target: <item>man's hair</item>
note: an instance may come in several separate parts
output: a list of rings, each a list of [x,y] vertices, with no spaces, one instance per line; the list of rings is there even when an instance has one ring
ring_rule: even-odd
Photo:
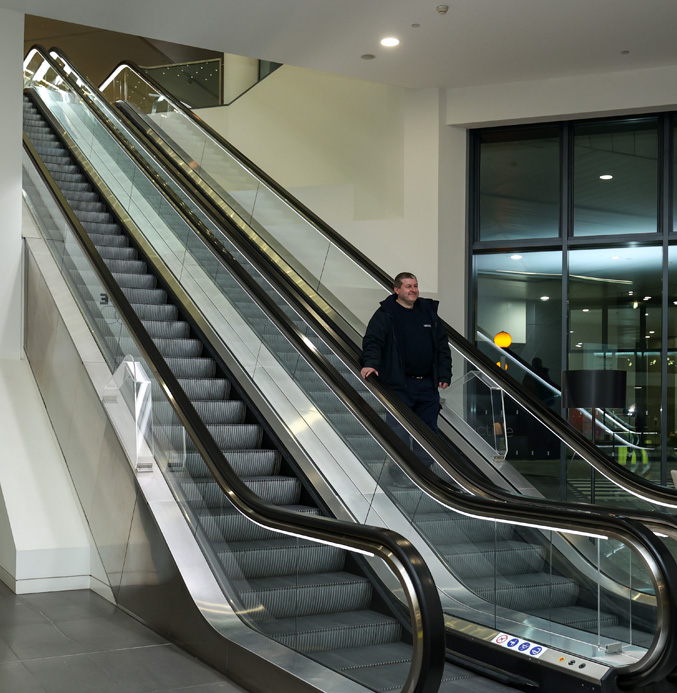
[[[418,279],[413,273],[407,272],[400,272],[394,279],[393,284],[394,288],[400,288],[402,284],[404,279]]]

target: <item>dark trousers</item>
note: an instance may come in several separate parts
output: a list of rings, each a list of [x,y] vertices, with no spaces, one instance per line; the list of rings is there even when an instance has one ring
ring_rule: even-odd
[[[431,376],[423,379],[407,378],[407,387],[405,391],[396,390],[395,392],[399,398],[437,434],[439,431],[437,422],[441,406],[439,391]],[[431,467],[433,462],[426,452],[407,434],[396,419],[388,414],[386,421],[394,431],[421,460],[426,466]],[[391,473],[394,479],[400,479],[405,476],[397,469],[393,469]]]
[[[419,416],[435,433],[439,433],[438,424],[437,422],[441,406],[439,393],[437,383],[434,383],[432,377],[426,377],[422,379],[407,377],[407,386],[406,390],[396,392],[399,398]]]

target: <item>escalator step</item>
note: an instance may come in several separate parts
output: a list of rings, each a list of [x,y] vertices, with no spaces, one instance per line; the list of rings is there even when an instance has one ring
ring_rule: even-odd
[[[274,620],[258,623],[259,627],[263,632],[279,642],[302,652],[313,652],[372,645],[380,645],[401,640],[402,632],[400,624],[393,618],[370,611],[326,614]]]
[[[523,573],[536,573],[543,569],[545,557],[545,549],[541,546],[513,540],[504,540],[500,542],[494,542],[450,545],[438,547],[438,550],[455,575],[461,579],[472,577],[484,577],[496,575],[511,575]]]
[[[218,552],[219,557],[227,572],[231,577],[256,578],[315,573],[327,573],[344,570],[345,552],[335,546],[313,543],[299,539],[277,535],[270,539],[235,542],[230,542],[224,549]]]
[[[250,617],[257,621],[262,620],[323,615],[346,612],[361,612],[366,610],[370,604],[372,593],[372,584],[367,578],[350,573],[334,572],[330,573],[296,574],[262,578],[253,578],[236,582],[240,597]]]
[[[505,608],[528,613],[536,611],[566,607],[575,604],[578,596],[579,586],[572,580],[565,577],[546,573],[470,578],[463,581],[475,594],[485,600]]]
[[[269,449],[257,449],[253,450],[230,451],[225,454],[226,459],[236,474],[241,477],[270,476],[276,475],[280,472],[281,456],[277,450]],[[210,473],[205,462],[198,453],[186,453],[181,458],[169,463],[170,470],[175,473],[183,471],[193,478],[208,478]]]
[[[227,508],[219,510],[201,510],[198,514],[201,525],[210,541],[219,542],[250,541],[275,538],[281,538],[280,533],[265,528],[248,520],[244,515],[232,508]],[[320,514],[317,507],[293,504],[280,506],[293,511],[316,516]]]

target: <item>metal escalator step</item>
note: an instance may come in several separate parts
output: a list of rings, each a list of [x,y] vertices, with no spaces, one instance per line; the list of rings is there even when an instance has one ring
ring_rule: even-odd
[[[143,323],[145,328],[152,338],[165,339],[181,339],[190,336],[190,326],[187,322],[181,321],[158,321],[144,320]],[[131,278],[144,275],[117,275],[130,278],[123,281],[134,282]],[[146,275],[144,276],[153,278],[152,275]]]
[[[243,423],[246,412],[246,407],[245,403],[239,400],[224,400],[220,401],[192,402],[201,418],[205,423],[210,424],[218,423],[223,424],[235,424]],[[169,402],[156,402],[153,406],[153,410],[154,416],[158,422],[164,423],[178,420],[177,416],[173,408]]]
[[[578,605],[570,605],[570,606],[554,608],[548,608],[541,610],[530,610],[529,614],[526,618],[525,623],[527,624],[531,623],[530,618],[535,617],[550,621],[588,632],[597,632],[599,626],[603,632],[619,624],[616,616]],[[627,628],[625,634],[628,635]]]
[[[125,260],[132,260],[137,259],[138,254],[135,248],[130,247],[124,248],[117,248],[99,247],[98,251],[102,258],[106,259]]]
[[[251,541],[279,537],[280,533],[263,527],[251,521],[233,508],[225,508],[220,510],[201,510],[198,514],[198,519],[203,530],[210,540],[216,542]],[[320,515],[320,510],[316,507],[294,504],[280,506],[293,511],[311,515]]]
[[[229,397],[231,386],[230,381],[224,378],[200,379],[190,379],[180,378],[179,382],[182,388],[189,398],[193,400],[224,399]]]
[[[340,671],[350,678],[358,681],[370,690],[379,691],[398,691],[402,690],[407,679],[411,665],[413,654],[413,648],[408,644],[401,642],[394,642],[376,646],[352,647],[329,651],[316,653],[313,658],[335,671]],[[469,679],[474,675],[466,671],[464,676]],[[454,690],[462,691],[466,690],[460,687]]]
[[[281,461],[280,453],[273,449],[257,449],[251,450],[230,451],[225,455],[226,459],[235,473],[240,477],[271,476],[279,473]],[[195,479],[209,477],[210,473],[204,459],[197,453],[187,453],[174,459],[170,459],[169,464],[170,471],[177,473],[182,472]]]
[[[420,527],[425,536],[436,545],[472,544],[476,542],[503,541],[511,539],[514,532],[512,525],[504,523],[496,523],[444,512],[437,512],[433,513],[418,513],[411,515],[415,525]]]
[[[85,200],[74,198],[70,198],[69,202],[79,217],[82,214],[93,214],[100,215],[107,218],[106,220],[109,221],[111,216],[109,212],[106,204],[99,199]]]
[[[102,212],[74,209],[76,215],[81,222],[97,224],[110,224],[114,223],[114,219],[111,214]]]
[[[143,288],[123,287],[123,292],[131,304],[146,304],[159,305],[166,304],[168,299],[167,293],[164,289],[152,288],[147,289]]]
[[[152,274],[141,275],[135,274],[113,273],[114,278],[121,288],[128,288],[151,289],[156,287],[157,280]]]
[[[269,539],[231,542],[217,553],[228,575],[232,578],[240,577],[248,579],[314,573],[326,573],[342,571],[345,563],[345,551],[337,547],[315,543],[279,534]]]
[[[545,554],[545,550],[543,546],[520,541],[508,540],[500,542],[478,542],[470,544],[457,544],[438,547],[438,551],[452,570],[453,574],[462,579],[472,577],[481,577],[492,576],[496,574],[507,575],[526,573],[536,573],[543,569]]]
[[[216,364],[213,359],[200,357],[191,358],[167,357],[165,360],[176,377],[181,378],[189,378],[193,377],[200,378],[212,378],[216,373]],[[136,311],[138,304],[134,306]]]
[[[154,341],[161,353],[166,358],[192,358],[201,356],[204,346],[200,340],[187,338],[176,338],[172,339],[160,338],[154,338]]]
[[[299,574],[242,580],[235,583],[242,601],[249,615],[256,621],[273,618],[280,619],[337,613],[366,610],[369,606],[373,590],[371,582],[366,577],[344,572]]]
[[[162,305],[146,304],[133,304],[133,307],[139,318],[143,320],[168,321],[176,321],[178,317],[178,309],[175,305],[169,304]]]
[[[314,652],[346,648],[350,646],[361,647],[395,642],[401,640],[402,632],[400,624],[395,619],[373,611],[353,611],[351,612],[293,617],[286,619],[279,619],[258,623],[259,629],[270,637],[279,642],[302,652]]]
[[[222,451],[248,450],[258,448],[262,442],[263,432],[261,427],[257,424],[227,424],[223,425],[208,425],[207,427]],[[178,452],[194,452],[195,448],[192,442],[185,432],[184,428],[180,426],[158,426],[155,431],[157,435],[165,439],[170,445],[169,449]]]
[[[464,580],[464,584],[473,592],[488,602],[505,608],[529,613],[533,611],[539,611],[575,605],[578,597],[579,588],[576,582],[566,577],[545,573],[534,573],[517,575],[470,578]]]
[[[96,242],[97,237],[101,235],[114,235],[121,234],[122,230],[120,226],[114,222],[106,223],[101,223],[93,221],[86,221],[80,220],[83,227],[89,236],[94,236],[91,241]]]
[[[109,258],[104,258],[104,261],[109,270],[116,273],[143,274],[147,274],[147,266],[146,262],[139,260],[121,260]],[[171,318],[148,318],[151,319],[176,319],[176,314]],[[176,307],[173,312],[177,312]]]
[[[97,202],[100,198],[97,192],[91,191],[73,191],[66,195],[67,199],[71,205],[74,201],[91,202]]]
[[[301,489],[300,482],[297,478],[276,475],[268,477],[256,477],[252,479],[243,479],[246,485],[262,499],[276,505],[287,505],[299,503]],[[220,508],[225,507],[226,499],[221,489],[215,481],[205,480],[206,481],[196,480],[183,484],[184,493],[188,501],[201,507],[203,505],[210,508]]]
[[[97,249],[102,246],[107,246],[111,247],[124,248],[129,246],[129,242],[126,236],[114,234],[94,234],[92,240]]]

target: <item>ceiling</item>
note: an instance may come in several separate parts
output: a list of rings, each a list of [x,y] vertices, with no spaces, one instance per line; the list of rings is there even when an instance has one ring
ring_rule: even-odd
[[[0,8],[181,44],[279,62],[352,77],[415,88],[438,87],[463,87],[677,65],[677,42],[673,36],[677,20],[676,0],[334,0],[117,0],[0,0]],[[378,41],[387,35],[397,36],[402,43],[396,48],[382,48]],[[439,15],[435,7],[448,3],[448,13]],[[361,57],[366,54],[376,56],[369,61]]]

